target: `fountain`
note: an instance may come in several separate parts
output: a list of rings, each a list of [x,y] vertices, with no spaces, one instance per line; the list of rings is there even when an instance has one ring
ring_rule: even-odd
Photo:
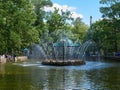
[[[79,53],[80,45],[79,43],[74,43],[67,37],[63,38],[61,38],[60,41],[53,43],[52,52],[52,59],[49,59],[42,62],[43,65],[52,65],[59,66],[74,65],[81,65],[85,64],[85,61],[80,59],[79,57]]]
[[[35,44],[33,44],[30,55],[29,57],[32,58],[36,59],[40,59],[42,60],[42,64],[45,65],[61,66],[79,65],[84,65],[85,63],[85,58],[83,58],[87,55],[85,55],[88,47],[94,44],[95,43],[91,40],[89,40],[82,44],[77,40],[73,42],[71,39],[69,39],[67,35],[65,34],[67,33],[62,32],[60,37],[57,41],[56,39],[56,42],[52,43],[53,42],[48,41],[44,43],[42,41],[41,45]]]

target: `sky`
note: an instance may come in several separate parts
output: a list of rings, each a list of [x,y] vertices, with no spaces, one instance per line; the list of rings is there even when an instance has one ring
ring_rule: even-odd
[[[90,16],[92,16],[92,22],[94,22],[100,19],[101,19],[102,14],[99,12],[99,8],[102,6],[99,4],[99,0],[50,0],[53,2],[53,6],[56,7],[60,8],[64,10],[66,10],[66,9],[71,11],[73,15],[74,18],[79,17],[81,17],[83,22],[89,25],[90,23]]]

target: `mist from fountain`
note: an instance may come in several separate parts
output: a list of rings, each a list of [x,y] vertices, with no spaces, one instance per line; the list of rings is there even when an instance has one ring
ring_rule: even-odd
[[[39,44],[33,44],[31,47],[30,53],[29,56],[30,59],[39,59],[46,60],[47,58],[46,54],[43,49]]]
[[[95,42],[92,40],[88,40],[82,44],[79,51],[79,56],[81,59],[85,59],[83,58],[87,55],[85,55],[87,50],[89,49],[87,48],[95,47],[92,49],[95,49],[88,52],[91,53],[89,52],[94,52],[94,56],[95,55],[99,56],[99,52]]]

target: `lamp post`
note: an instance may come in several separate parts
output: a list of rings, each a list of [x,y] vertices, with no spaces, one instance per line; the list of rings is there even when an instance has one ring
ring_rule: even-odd
[[[90,16],[90,27],[88,31],[88,34],[87,37],[88,35],[87,39],[92,39],[92,16]]]
[[[91,29],[92,21],[92,16],[90,16],[90,27]]]

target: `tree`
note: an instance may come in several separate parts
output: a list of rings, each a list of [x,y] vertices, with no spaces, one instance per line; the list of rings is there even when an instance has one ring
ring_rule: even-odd
[[[119,13],[120,9],[120,4],[119,0],[101,0],[100,3],[101,4],[103,4],[105,6],[100,8],[100,12],[103,14],[102,17],[113,18],[119,18],[120,16],[120,11]]]
[[[35,19],[35,13],[33,11],[33,6],[30,2],[29,0],[1,0],[0,3],[0,13],[1,11],[0,18],[0,31],[1,37],[0,42],[4,42],[1,44],[0,44],[3,48],[2,51],[5,52],[12,52],[14,50],[21,50],[22,48],[30,46],[31,43],[39,40],[39,38],[37,34],[38,32],[33,28],[32,24],[34,23]]]
[[[68,22],[66,21],[69,20],[67,21],[71,20],[72,18],[70,16],[70,11],[68,11],[64,12],[62,9],[60,14],[59,12],[60,10],[55,8],[54,12],[48,12],[47,16],[46,17],[46,22],[48,29],[50,33],[56,31],[54,30],[63,29],[67,29]]]
[[[84,23],[83,23],[81,18],[77,17],[79,18],[76,18],[73,22],[73,26],[74,24],[73,30],[72,30],[75,35],[82,41],[84,41],[86,35],[87,29],[88,31],[88,26]]]
[[[97,45],[99,50],[101,50],[105,53],[109,53],[107,52],[111,53],[109,52],[114,52],[114,43],[113,45],[114,41],[114,34],[113,36],[114,28],[112,26],[113,23],[112,22],[105,19],[101,20],[100,20],[92,24],[92,31],[91,29],[92,34],[92,38],[91,39],[95,41]]]
[[[39,33],[39,37],[41,37],[41,36],[44,32],[45,28],[44,19],[45,21],[46,12],[44,11],[44,7],[47,6],[52,6],[52,2],[49,0],[32,0],[32,2],[34,5],[34,11],[36,15],[36,19],[34,23],[34,27],[36,28]]]
[[[119,22],[120,14],[120,4],[119,0],[101,0],[100,3],[105,5],[105,6],[100,8],[100,12],[104,15],[101,16],[104,18],[106,18],[112,21],[113,23],[114,33],[113,31],[114,37],[114,44],[115,52],[119,51],[118,50],[118,40],[117,31],[119,31],[120,33],[119,26],[120,28],[120,24],[117,22]]]

